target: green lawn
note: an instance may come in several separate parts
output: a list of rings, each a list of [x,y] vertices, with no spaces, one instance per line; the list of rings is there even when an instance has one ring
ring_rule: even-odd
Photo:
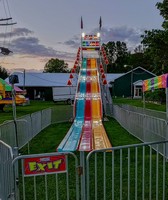
[[[54,124],[45,129],[30,142],[30,153],[36,154],[37,153],[46,153],[55,152],[57,147],[58,146],[69,129],[72,123],[61,123],[59,124]],[[111,118],[110,117],[109,121],[103,122],[108,135],[113,147],[140,143],[140,141],[131,135],[124,129],[123,129],[115,119]],[[103,162],[104,158],[102,153],[97,154],[97,176],[98,196],[98,200],[103,199],[103,193],[102,189],[104,182],[104,173],[103,171],[104,167]],[[112,178],[112,157],[111,153],[106,152],[106,185],[107,199],[111,199]],[[123,198],[124,200],[128,199],[127,195],[128,167],[128,153],[127,149],[122,152],[123,156],[122,165],[122,176],[123,182],[122,186]],[[115,199],[119,199],[120,187],[120,179],[121,173],[120,166],[120,152],[116,150],[114,161],[115,161],[115,165],[114,169],[115,173],[115,185],[114,189]],[[130,151],[130,194],[130,198],[134,200],[135,190],[135,174],[136,170],[135,159],[135,148]],[[143,149],[139,147],[138,151],[137,170],[138,184],[138,191],[137,189],[138,199],[142,199],[142,155]],[[69,179],[70,195],[70,199],[75,200],[75,173],[74,160],[70,158],[68,166],[69,170]],[[145,154],[145,199],[149,199],[149,183],[150,185],[149,174],[150,163],[149,154],[149,147],[146,147]],[[91,194],[90,199],[95,199],[94,193],[95,185],[95,158],[93,154],[90,161],[90,188]],[[152,150],[152,164],[151,168],[152,172],[152,198],[154,198],[156,194],[156,188],[155,190],[156,182],[156,161],[157,157],[155,152]],[[64,200],[66,197],[66,187],[63,186],[66,185],[66,178],[65,174],[59,174],[57,178],[59,186],[59,198]],[[45,193],[45,176],[41,176],[36,179],[38,187],[37,188],[37,199],[44,199]],[[33,195],[34,187],[34,181],[33,177],[28,177],[30,178],[26,178],[25,184],[26,188],[26,199],[34,199]],[[49,199],[55,199],[56,193],[55,184],[55,175],[51,175],[47,177],[49,195]],[[163,172],[162,174],[163,164],[162,158],[163,157],[159,156],[159,165],[158,163],[159,175],[158,184],[160,189],[158,192],[159,196],[162,197],[162,188],[163,178],[162,180]],[[23,154],[27,154],[27,147],[24,147],[20,153]],[[75,153],[79,161],[79,152],[75,152]],[[166,163],[166,170],[167,172],[166,177],[168,174],[168,166]],[[166,184],[166,194],[168,190],[168,186]],[[20,186],[22,189],[22,182],[20,182]]]
[[[58,146],[69,129],[71,125],[71,123],[67,122],[66,123],[62,123],[54,124],[45,129],[33,139],[30,143],[30,153],[34,154],[35,153],[47,153],[56,151],[56,147]],[[109,121],[103,123],[108,134],[108,136],[112,144],[112,146],[118,146],[132,144],[139,143],[140,141],[128,133],[125,129],[121,127],[117,121],[110,117]],[[26,147],[21,150],[22,154],[27,154],[27,147]]]
[[[51,101],[30,101],[30,105],[21,106],[17,106],[16,109],[17,117],[21,117],[21,116],[29,114],[46,108],[52,107],[56,107],[60,111],[67,107],[67,106],[64,102],[60,103],[55,103]],[[127,104],[139,107],[143,107],[143,103],[141,99],[135,99],[119,98],[113,99],[114,104]],[[12,106],[8,106],[4,108],[5,112],[0,111],[0,124],[7,120],[12,120],[13,118]],[[146,108],[154,110],[163,111],[165,112],[166,110],[166,106],[165,104],[161,105],[157,105],[152,103],[146,103]]]
[[[143,103],[142,99],[136,99],[120,98],[113,98],[113,103],[116,104],[126,104],[139,107],[143,107]],[[154,110],[166,112],[166,106],[165,104],[161,104],[149,103],[146,102],[145,104],[145,108]]]
[[[30,105],[21,106],[23,105],[16,106],[16,113],[17,117],[20,117],[35,112],[51,107],[57,107],[58,111],[60,108],[60,110],[65,108],[66,107],[68,106],[63,102],[61,103],[55,103],[51,101],[30,101]],[[12,120],[13,118],[13,112],[11,104],[10,106],[6,106],[4,109],[5,112],[0,111],[0,124],[7,120]]]
[[[54,124],[45,129],[33,139],[30,143],[30,153],[32,154],[45,153],[55,152],[58,146],[69,129],[71,125],[71,123],[61,123],[59,124]],[[132,136],[119,125],[117,121],[111,118],[110,117],[109,121],[105,122],[104,125],[113,146],[124,145],[138,143],[141,142]],[[68,166],[69,166],[69,171],[70,188],[70,195],[72,200],[75,199],[75,173],[74,160],[70,158]],[[59,174],[58,178],[59,186],[59,194],[60,199],[66,199],[66,191],[64,186],[66,182],[66,178],[64,174]],[[37,191],[37,195],[38,199],[44,199],[45,193],[44,177],[39,177],[37,178],[36,178],[38,185]],[[33,194],[34,187],[33,185],[33,181],[34,179],[30,177],[31,178],[26,178],[25,185],[27,189],[26,191],[26,195],[27,199],[34,199]],[[55,175],[50,175],[47,180],[48,180],[49,185],[48,186],[50,193],[54,194],[54,196],[50,196],[50,199],[55,199],[56,191],[52,188],[55,187]],[[27,154],[27,146],[23,147],[20,152],[22,154]],[[78,158],[79,160],[79,152],[75,152]],[[22,182],[20,182],[20,188],[22,188]],[[94,170],[92,168],[91,172],[92,174]],[[21,194],[22,196],[22,191]]]
[[[70,127],[72,123],[67,122],[65,123],[53,124],[45,129],[33,139],[30,143],[30,153],[33,154],[55,152],[58,146],[66,134]],[[140,143],[140,141],[131,135],[124,129],[122,128],[116,120],[110,118],[108,122],[103,122],[108,135],[113,147]],[[67,109],[67,105],[63,103],[57,103],[41,101],[31,101],[30,105],[22,106],[17,106],[17,117],[29,114],[47,108],[51,107],[55,107],[58,111],[57,113],[66,113],[63,111]],[[37,181],[38,185],[37,189],[37,199],[45,199],[45,177],[40,176],[35,179],[33,177],[27,178],[25,183],[26,189],[26,199],[33,199],[34,185],[34,181]],[[57,179],[60,184],[59,193],[59,199],[65,199],[66,189],[64,186],[65,182],[65,174],[60,174],[58,178],[57,175],[53,175],[49,176],[48,181],[49,195],[48,199],[53,200],[56,195],[55,190],[55,180]],[[74,182],[75,172],[74,162],[71,158],[69,163],[70,189],[70,195],[73,197],[69,199],[75,200],[75,186]],[[101,154],[98,161],[98,188],[98,192],[100,195],[100,199],[103,199],[102,194],[101,187],[103,183],[103,167],[102,163],[103,155]],[[113,100],[114,104],[129,104],[134,106],[143,107],[143,103],[142,100],[135,100],[123,98],[117,98]],[[115,157],[115,169],[116,173],[115,174],[117,182],[116,183],[115,193],[118,194],[120,182],[119,183],[120,173],[120,158],[118,152]],[[109,181],[107,185],[107,190],[111,192],[111,177],[112,173],[111,168],[112,158],[111,154],[108,154],[106,160],[107,158],[107,166],[106,170],[107,178]],[[9,107],[5,107],[5,112],[0,112],[0,124],[7,120],[13,120],[12,110],[12,106]],[[130,162],[130,166],[134,167],[130,170],[131,177],[131,184],[133,188],[135,184],[134,180],[135,174],[135,154],[133,150],[133,156],[131,153]],[[146,108],[155,110],[166,111],[166,105],[158,105],[150,103],[146,103]],[[138,162],[138,167],[141,167],[138,171],[138,176],[141,176],[142,172],[141,165],[142,167],[142,148],[141,151]],[[90,176],[94,178],[95,169],[94,166],[94,157],[91,163],[92,167],[90,172]],[[124,165],[123,172],[124,181],[126,181],[127,175],[128,168]],[[27,146],[26,146],[20,150],[21,155],[28,154]],[[153,177],[156,177],[156,168],[154,164],[152,165],[153,171]],[[147,167],[149,166],[149,155],[146,155],[145,160]],[[152,156],[152,163],[156,163],[156,156]],[[93,180],[91,180],[91,189],[95,187]],[[162,183],[162,179],[160,178],[158,183],[161,188]],[[163,169],[162,163],[159,162],[159,169]],[[123,186],[123,192],[126,191],[126,182]],[[127,164],[127,156],[125,155],[123,163],[126,162]],[[148,167],[145,172],[147,177],[149,173]],[[148,190],[149,181],[149,179],[145,186]],[[20,178],[20,188],[22,188],[22,181]],[[141,194],[141,189],[138,189],[138,194]],[[77,156],[79,160],[79,152],[76,152]],[[161,178],[162,174],[162,170],[159,175]],[[142,180],[138,184],[142,185]],[[138,199],[142,199],[140,195]],[[126,196],[122,199],[127,199]],[[156,194],[154,190],[153,195]],[[149,153],[149,150],[145,151]],[[154,182],[155,186],[156,184],[155,180]],[[166,187],[167,191],[168,191],[167,185]],[[147,192],[146,196],[148,195],[148,191]],[[159,195],[161,192],[159,190]],[[125,154],[123,151],[123,155]]]
[[[33,139],[30,143],[30,153],[33,154],[55,152],[58,146],[66,134],[72,124],[68,122],[66,123],[53,124],[45,129]],[[118,122],[112,118],[110,118],[109,121],[103,122],[108,135],[113,147],[140,143],[140,141],[131,135],[124,129],[120,126]],[[48,199],[56,199],[55,196],[57,195],[55,187],[59,183],[59,199],[66,199],[66,189],[64,186],[66,183],[66,175],[64,174],[57,175],[50,175],[47,179],[49,195]],[[17,108],[18,115],[23,115],[29,112],[34,112],[52,106],[56,106],[58,110],[63,112],[65,105],[56,105],[51,102],[33,102],[30,106],[20,107]],[[107,199],[111,199],[111,189],[112,181],[111,183],[112,169],[112,157],[110,152],[106,158],[106,173],[108,182],[106,184],[107,195]],[[98,177],[98,193],[99,199],[103,199],[103,193],[101,188],[103,185],[103,154],[100,154],[97,161],[98,169],[97,173]],[[74,160],[70,158],[69,163],[69,172],[70,195],[72,200],[75,199],[75,173]],[[115,194],[118,195],[120,191],[119,192],[120,182],[120,157],[118,151],[115,155]],[[37,188],[36,187],[37,195],[37,199],[45,199],[45,176],[40,176],[36,178]],[[26,199],[34,199],[34,180],[33,176],[25,179],[26,195]],[[134,188],[135,184],[135,150],[132,149],[130,159],[130,186]],[[138,199],[142,199],[141,195],[142,189],[142,181],[141,177],[142,173],[142,149],[138,149],[140,153],[138,159],[138,177],[140,177],[140,181],[138,183]],[[127,156],[123,150],[123,183],[123,193],[127,192],[127,173],[128,169],[127,164],[128,163]],[[115,99],[113,103],[123,103],[130,104],[136,106],[142,106],[141,100],[119,99]],[[95,187],[94,176],[95,172],[94,159],[96,158],[91,159],[90,178],[91,176],[90,187],[93,192]],[[145,161],[146,165],[145,172],[145,176],[148,177],[149,175],[149,147],[146,151]],[[152,166],[153,182],[152,180],[153,185],[156,185],[156,166],[153,164]],[[145,193],[146,199],[148,199],[149,179],[145,183],[145,187],[147,190]],[[28,153],[26,145],[20,152],[22,155]],[[159,169],[163,169],[162,160],[160,156]],[[157,163],[156,162],[156,154],[152,158],[152,163]],[[159,187],[162,187],[162,180],[163,179],[159,178]],[[131,194],[133,196],[130,198],[134,199],[135,189],[130,190],[133,190]],[[155,186],[152,192],[152,197],[156,196],[155,195]],[[157,106],[154,104],[149,104],[153,109]],[[163,176],[162,175],[162,170],[160,170],[159,177]],[[22,188],[22,181],[20,178],[20,188]],[[78,158],[79,160],[79,152],[75,152]],[[91,194],[91,199],[94,198],[94,194],[95,193]],[[122,199],[128,199],[126,194]],[[161,196],[162,190],[160,190],[159,193]],[[59,182],[55,182],[56,178]],[[119,200],[119,195],[118,198],[114,198]],[[159,109],[163,109],[160,106]],[[167,170],[167,164],[166,167]],[[21,194],[22,197],[22,191]]]

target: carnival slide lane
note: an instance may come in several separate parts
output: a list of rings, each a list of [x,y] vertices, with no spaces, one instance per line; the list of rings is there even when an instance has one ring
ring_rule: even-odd
[[[86,60],[84,60],[82,64],[82,69],[80,70],[78,83],[77,88],[78,88],[75,100],[75,118],[73,123],[71,127],[66,135],[60,144],[57,149],[57,151],[62,152],[75,151],[77,150],[81,135],[84,121],[85,103],[86,84]]]
[[[92,92],[93,96],[92,101],[92,124],[93,142],[93,148],[94,150],[106,148],[110,148],[111,146],[111,144],[107,136],[106,132],[102,123],[102,104],[100,88],[100,83],[98,73],[97,71],[97,75],[95,79],[93,79],[92,84]],[[91,68],[93,69],[97,69],[97,66],[96,59],[92,59],[91,62]]]
[[[107,136],[106,132],[102,123],[102,105],[100,88],[99,75],[97,67],[96,59],[88,59],[84,58],[82,64],[79,75],[77,88],[78,88],[75,100],[75,118],[74,122],[66,135],[62,141],[57,149],[59,151],[73,151],[77,150],[82,151],[89,151],[99,149],[110,148],[111,144]]]

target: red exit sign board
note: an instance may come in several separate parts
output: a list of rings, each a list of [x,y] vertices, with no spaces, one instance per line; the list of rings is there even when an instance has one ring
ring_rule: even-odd
[[[66,156],[64,155],[59,155],[55,156],[47,156],[41,157],[25,158],[24,161],[24,175],[27,176],[31,176],[42,175],[47,174],[60,173],[66,172]]]

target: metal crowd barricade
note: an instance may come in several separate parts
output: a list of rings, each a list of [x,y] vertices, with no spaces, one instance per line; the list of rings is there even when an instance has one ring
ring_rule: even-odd
[[[167,140],[168,138],[167,132],[168,130],[168,126],[167,121],[161,118],[157,118],[153,116],[146,115],[142,113],[140,113],[133,111],[129,111],[129,110],[116,105],[114,105],[113,108],[113,116],[126,130],[139,139],[144,142],[158,141]]]
[[[11,196],[13,191],[13,186],[14,182],[13,177],[13,171],[12,167],[13,155],[12,148],[8,145],[4,143],[4,142],[0,140],[0,199],[5,200],[10,199]]]
[[[166,153],[166,148],[168,141],[164,141],[162,142],[157,142],[140,144],[123,146],[118,147],[114,147],[110,149],[98,150],[93,151],[89,153],[86,159],[86,173],[87,177],[86,181],[87,191],[87,200],[91,200],[94,199],[98,200],[121,199],[125,200],[136,199],[147,199],[151,200],[154,199],[158,200],[163,199],[167,199],[168,193],[167,176],[167,172],[166,170],[168,166],[165,155]],[[163,156],[159,153],[158,149],[163,149]]]
[[[6,143],[12,147],[14,147],[16,144],[15,130],[15,126],[13,121],[9,121],[1,125],[0,126],[0,140],[1,140]]]
[[[15,182],[14,187],[14,194],[15,200],[24,199],[24,200],[41,199],[54,199],[58,200],[67,199],[79,200],[79,187],[78,164],[78,160],[75,154],[70,152],[62,153],[58,153],[57,152],[53,153],[39,154],[19,156],[14,159],[13,163],[14,173],[17,165],[21,166],[19,179],[17,181],[17,175],[14,174],[14,178]]]
[[[50,108],[51,109],[46,109],[41,111],[41,114],[42,118],[41,116],[42,124],[41,122],[42,127],[41,128],[42,130],[51,124],[51,113],[52,109]]]
[[[124,109],[128,110],[129,111],[136,112],[140,114],[143,114],[155,117],[157,118],[166,119],[166,112],[159,111],[155,110],[148,109],[140,107],[133,106],[131,105],[124,104],[120,104],[118,105]]]
[[[8,121],[0,125],[0,140],[2,140],[6,143],[12,147],[16,147],[18,143],[18,145],[19,149],[23,147],[25,145],[34,137],[45,128],[51,124],[52,119],[52,113],[51,115],[52,109],[50,108],[44,110],[27,115],[24,116],[17,119],[16,122],[16,128],[13,120]]]

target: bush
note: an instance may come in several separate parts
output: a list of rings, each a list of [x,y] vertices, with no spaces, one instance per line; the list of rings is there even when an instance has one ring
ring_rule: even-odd
[[[146,92],[145,95],[145,99],[146,101],[150,101],[162,103],[166,102],[166,98],[165,89],[157,89],[159,90],[150,91]]]

